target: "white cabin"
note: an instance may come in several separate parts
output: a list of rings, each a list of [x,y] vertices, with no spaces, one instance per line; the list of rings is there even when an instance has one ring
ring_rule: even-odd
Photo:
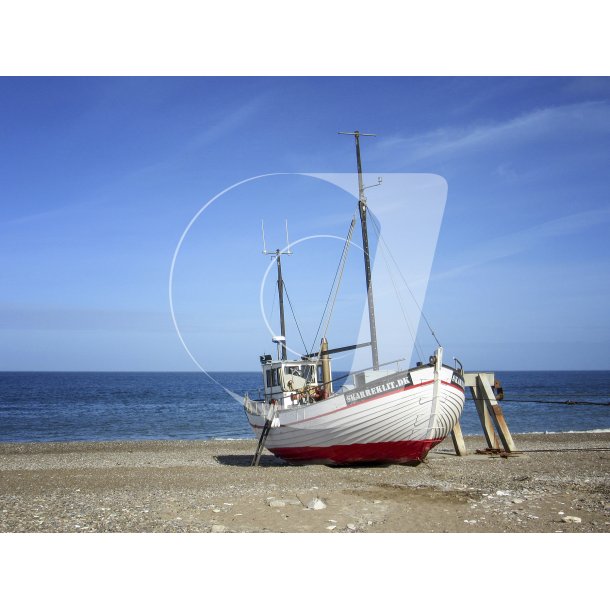
[[[261,362],[264,386],[264,401],[269,404],[276,404],[278,409],[285,409],[300,404],[306,404],[320,399],[320,395],[324,392],[323,384],[322,365],[317,360],[272,360],[270,354],[260,357]]]

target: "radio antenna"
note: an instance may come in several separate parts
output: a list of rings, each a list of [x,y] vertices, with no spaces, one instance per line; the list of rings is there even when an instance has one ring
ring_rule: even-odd
[[[293,253],[289,248],[290,244],[288,234],[288,225],[286,219],[285,223],[286,239],[286,248],[283,250],[277,249],[273,251],[267,251],[264,232],[264,222],[262,220],[263,254],[274,256],[277,264],[277,280],[279,303],[279,309],[281,333],[281,338],[278,338],[278,348],[281,343],[281,356],[282,360],[287,360],[286,335],[283,295],[284,293],[284,285],[282,276],[281,259],[281,255],[290,255]]]

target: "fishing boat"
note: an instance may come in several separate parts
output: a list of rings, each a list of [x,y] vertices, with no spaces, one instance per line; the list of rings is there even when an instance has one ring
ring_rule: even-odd
[[[456,358],[452,367],[443,362],[443,349],[439,344],[427,362],[417,362],[414,367],[401,370],[401,361],[379,363],[367,224],[367,201],[364,194],[360,150],[360,137],[367,135],[357,131],[346,133],[355,137],[359,196],[357,212],[360,220],[370,333],[370,342],[329,349],[327,336],[322,336],[319,351],[289,360],[287,353],[283,299],[284,289],[281,262],[282,256],[291,253],[288,248],[264,253],[273,255],[276,263],[281,335],[272,338],[277,347],[277,354],[260,356],[263,384],[257,399],[245,394],[243,406],[259,443],[251,465],[257,465],[265,448],[277,457],[292,463],[318,463],[336,465],[347,465],[357,463],[421,463],[430,450],[448,436],[461,416],[465,400],[463,367]],[[370,368],[351,372],[342,379],[333,378],[331,356],[336,353],[367,347],[371,349],[372,364]],[[349,247],[356,218],[355,213],[346,242]],[[345,262],[345,248],[341,263]]]

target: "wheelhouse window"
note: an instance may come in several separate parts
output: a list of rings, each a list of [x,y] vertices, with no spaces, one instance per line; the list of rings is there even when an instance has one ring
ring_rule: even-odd
[[[294,375],[300,377],[309,382],[315,381],[315,365],[304,364],[302,365],[286,365],[284,368],[285,373],[289,375]]]
[[[266,387],[269,388],[276,387],[280,385],[279,368],[275,368],[271,369],[267,369],[265,377]]]
[[[307,380],[309,382],[315,382],[315,369],[314,365],[303,365],[302,368],[301,374],[303,378]]]

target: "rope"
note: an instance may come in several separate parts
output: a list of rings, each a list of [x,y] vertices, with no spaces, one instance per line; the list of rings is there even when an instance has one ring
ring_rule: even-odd
[[[565,400],[567,401],[556,401],[534,400],[530,400],[508,399],[504,398],[499,402],[506,403],[528,403],[551,404],[574,405],[603,406],[610,406],[610,402],[601,402],[579,401]],[[470,400],[475,402],[480,401],[484,401],[484,398],[466,398],[466,400]]]
[[[583,396],[586,398],[596,399],[598,398],[603,399],[607,399],[607,394],[601,395],[595,395],[579,393],[578,394],[574,393],[570,395],[565,392],[561,393],[535,393],[537,394],[522,393],[518,393],[519,398],[549,398],[553,397],[572,398],[577,399]]]

